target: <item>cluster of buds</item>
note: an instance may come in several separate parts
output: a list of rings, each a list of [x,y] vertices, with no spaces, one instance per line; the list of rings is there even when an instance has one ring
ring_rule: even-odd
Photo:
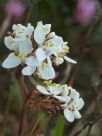
[[[12,30],[13,28],[13,32],[10,33],[10,35],[5,37],[4,42],[7,48],[12,51],[3,63],[2,66],[5,68],[14,68],[20,65],[22,65],[22,73],[24,76],[28,76],[33,75],[37,80],[38,78],[36,85],[36,90],[40,93],[46,96],[49,96],[54,99],[57,100],[59,104],[60,102],[60,106],[63,111],[64,115],[68,121],[72,122],[76,118],[80,118],[81,116],[79,112],[77,111],[79,110],[83,107],[84,103],[82,99],[83,98],[80,98],[79,94],[76,90],[71,88],[66,85],[63,85],[52,83],[52,81],[56,76],[55,70],[54,66],[57,65],[57,66],[61,65],[64,61],[67,61],[75,64],[77,62],[67,56],[67,54],[69,51],[68,43],[63,41],[63,38],[55,34],[55,32],[51,32],[51,24],[47,24],[43,25],[43,24],[40,20],[35,28],[30,24],[27,25],[27,27],[20,24],[14,25],[13,24]]]

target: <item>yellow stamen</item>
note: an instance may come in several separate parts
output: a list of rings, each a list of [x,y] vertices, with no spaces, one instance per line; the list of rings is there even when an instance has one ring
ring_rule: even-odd
[[[47,68],[48,64],[47,66],[47,63],[42,63],[41,67],[43,71],[45,68]]]
[[[57,52],[57,57],[60,58],[61,57],[61,53],[59,52]]]
[[[21,60],[25,60],[25,57],[28,55],[24,53],[20,53],[19,52],[18,57],[20,57]]]
[[[69,47],[65,46],[67,47],[64,47],[63,49],[65,53],[69,52]]]
[[[56,87],[60,87],[60,84],[53,83],[52,86]]]
[[[52,82],[52,80],[48,80],[47,82],[46,80],[42,82],[45,83],[43,84],[50,85]]]
[[[49,48],[53,46],[52,42],[49,40],[50,41],[46,41],[45,46],[47,48]]]

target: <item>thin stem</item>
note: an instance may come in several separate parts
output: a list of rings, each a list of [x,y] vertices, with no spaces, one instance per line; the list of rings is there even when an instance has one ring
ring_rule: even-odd
[[[9,15],[9,16],[5,18],[0,28],[0,45],[2,40],[2,39],[4,35],[10,24],[11,20],[11,15]]]
[[[92,124],[90,124],[88,130],[88,132],[86,136],[89,136],[92,128]]]
[[[33,134],[39,124],[40,121],[42,117],[41,115],[36,122],[35,124],[35,121],[31,123],[33,124],[31,126],[33,127],[31,129],[26,136],[33,136]]]
[[[21,114],[21,118],[19,128],[19,132],[18,136],[23,136],[24,134],[26,123],[27,116],[25,115],[27,115],[26,112],[27,112],[26,101],[25,101],[23,105],[23,106]]]
[[[27,97],[28,95],[26,91],[25,90],[24,76],[20,75],[19,80],[20,85],[21,89],[21,95],[23,100],[23,104],[22,109],[20,122],[19,127],[19,136],[23,136],[24,134],[25,128],[27,125],[27,105],[26,107]]]

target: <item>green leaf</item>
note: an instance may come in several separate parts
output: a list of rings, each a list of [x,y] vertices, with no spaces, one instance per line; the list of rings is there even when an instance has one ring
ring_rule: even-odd
[[[51,132],[51,136],[63,136],[64,129],[65,123],[65,119],[61,116],[60,115],[57,119],[56,126],[55,127]]]

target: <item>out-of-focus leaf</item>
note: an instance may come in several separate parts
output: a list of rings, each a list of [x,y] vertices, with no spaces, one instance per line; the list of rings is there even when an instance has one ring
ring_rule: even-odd
[[[64,129],[65,123],[65,119],[61,116],[60,115],[57,119],[56,126],[55,127],[51,132],[51,136],[63,136]]]

